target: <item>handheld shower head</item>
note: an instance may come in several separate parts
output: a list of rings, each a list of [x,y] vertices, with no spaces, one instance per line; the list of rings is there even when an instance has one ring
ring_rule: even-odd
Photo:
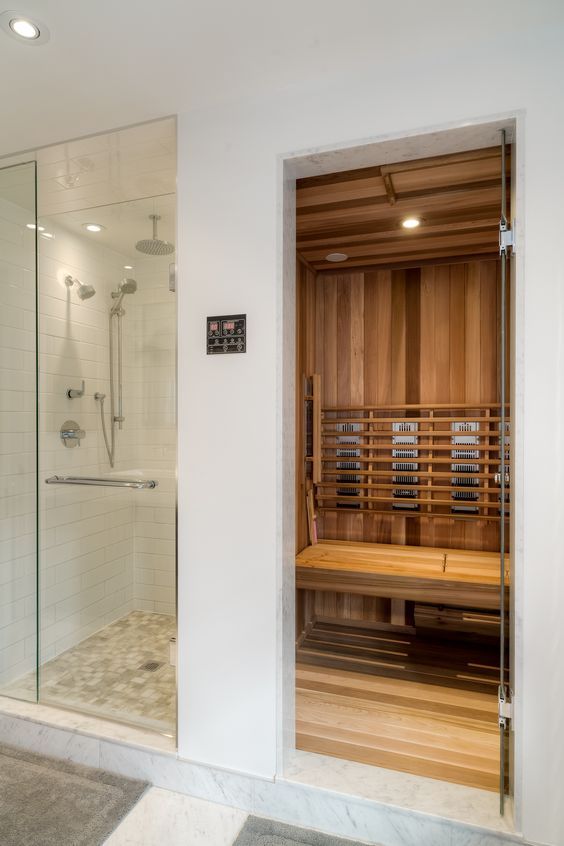
[[[136,292],[137,288],[137,283],[135,279],[131,278],[124,278],[119,284],[119,293],[128,294],[132,294]]]
[[[127,294],[134,294],[137,290],[137,283],[135,279],[131,278],[124,278],[118,285],[117,291],[112,292],[111,297],[116,300],[111,310],[111,314],[115,314],[120,310],[123,297]]]
[[[69,275],[65,276],[65,283],[69,288],[74,285],[78,285],[77,295],[81,300],[85,300],[91,298],[96,292],[95,288],[91,285],[83,283],[79,280]]]
[[[161,256],[173,253],[175,248],[173,243],[159,239],[157,233],[157,221],[161,219],[159,215],[153,214],[148,216],[153,222],[153,235],[152,239],[143,239],[138,241],[135,246],[138,251],[148,255]]]

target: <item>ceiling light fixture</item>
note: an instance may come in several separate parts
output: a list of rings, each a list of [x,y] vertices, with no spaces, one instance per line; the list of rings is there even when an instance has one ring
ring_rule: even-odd
[[[326,260],[330,262],[340,262],[344,261],[348,259],[348,255],[344,253],[338,252],[333,252],[326,255]]]
[[[133,266],[127,265],[123,265],[124,269],[129,270],[133,270]]]
[[[39,37],[40,31],[38,27],[29,20],[22,18],[15,18],[10,21],[9,26],[14,33],[19,36],[26,39],[35,39]]]
[[[45,231],[45,227],[39,225],[36,227],[36,223],[29,223],[25,225],[28,229],[33,230],[37,229],[40,233],[41,232]]]
[[[47,26],[36,19],[32,19],[17,11],[9,10],[0,14],[0,27],[9,35],[15,38],[22,44],[35,45],[43,43],[49,40],[50,35]]]
[[[54,239],[54,234],[49,232],[43,231],[40,237],[44,238],[49,240]]]
[[[421,221],[418,217],[406,217],[402,222],[402,226],[407,229],[412,229],[416,228],[420,225]]]
[[[84,223],[83,226],[86,230],[93,233],[97,233],[105,229],[105,227],[99,224],[95,223]]]

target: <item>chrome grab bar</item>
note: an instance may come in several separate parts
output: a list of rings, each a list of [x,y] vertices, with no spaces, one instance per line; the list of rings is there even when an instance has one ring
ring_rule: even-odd
[[[158,485],[158,481],[154,480],[123,479],[117,478],[66,476],[59,476],[55,475],[45,479],[45,484],[64,484],[94,486],[99,486],[120,487],[138,489],[155,489]]]

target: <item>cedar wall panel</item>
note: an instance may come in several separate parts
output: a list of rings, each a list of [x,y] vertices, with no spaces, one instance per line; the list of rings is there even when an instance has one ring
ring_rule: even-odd
[[[323,405],[422,403],[495,403],[499,397],[499,260],[490,260],[398,270],[314,275],[309,269],[298,263],[298,414],[302,411],[301,376],[315,372],[321,375]],[[319,537],[326,538],[492,550],[499,549],[498,528],[493,522],[363,514],[350,512],[321,514],[318,519]],[[382,620],[389,612],[389,601],[317,592],[311,600],[316,616]],[[308,543],[305,515],[305,488],[299,489],[297,546],[298,550]],[[298,436],[298,467],[304,444]]]

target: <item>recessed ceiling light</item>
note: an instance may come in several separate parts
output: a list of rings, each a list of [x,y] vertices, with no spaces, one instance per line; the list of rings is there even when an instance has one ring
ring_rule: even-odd
[[[90,232],[95,233],[102,231],[105,227],[99,224],[95,223],[84,223],[83,226],[86,230]]]
[[[413,229],[419,226],[421,222],[419,218],[415,217],[406,217],[402,222],[402,226],[407,229]]]
[[[5,32],[18,40],[21,44],[35,45],[43,43],[49,40],[49,31],[45,24],[36,19],[32,19],[17,11],[11,10],[0,13],[0,26]]]
[[[24,18],[15,18],[10,21],[9,26],[14,33],[19,36],[26,39],[35,39],[39,37],[40,31],[38,27],[30,21]]]
[[[39,225],[36,227],[36,223],[29,223],[25,225],[28,229],[33,230],[37,229],[40,233],[41,232],[45,231],[45,227]]]
[[[127,265],[123,265],[124,269],[129,270],[133,270],[133,266]]]
[[[326,255],[326,260],[330,262],[340,262],[344,261],[348,259],[348,255],[344,253],[338,252],[333,252]]]

